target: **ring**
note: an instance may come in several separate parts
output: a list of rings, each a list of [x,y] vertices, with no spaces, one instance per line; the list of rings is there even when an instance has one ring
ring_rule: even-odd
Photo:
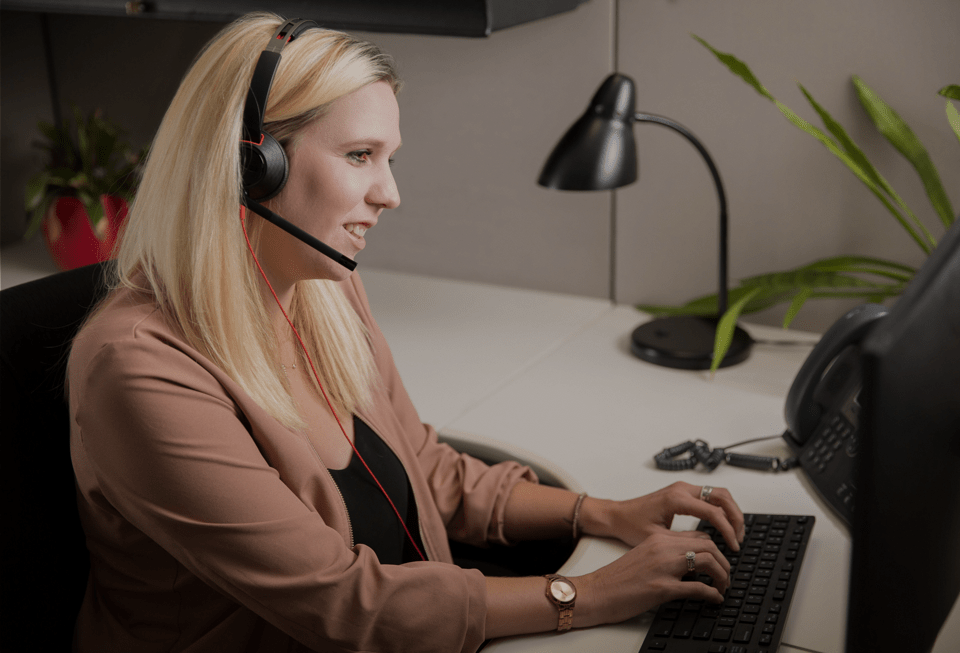
[[[687,566],[688,572],[692,572],[696,570],[696,553],[693,551],[688,551],[685,555]]]
[[[705,502],[710,503],[710,499],[712,492],[714,488],[708,485],[704,485],[701,490],[700,495],[700,499],[704,500]]]

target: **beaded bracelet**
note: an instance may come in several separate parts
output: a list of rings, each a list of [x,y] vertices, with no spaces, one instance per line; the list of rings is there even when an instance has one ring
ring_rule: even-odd
[[[578,539],[580,535],[580,527],[579,523],[582,504],[588,493],[584,492],[579,494],[575,505],[572,526],[572,535],[574,540]]]

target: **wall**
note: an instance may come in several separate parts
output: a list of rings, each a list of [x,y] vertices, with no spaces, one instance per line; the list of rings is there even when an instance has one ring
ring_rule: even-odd
[[[849,77],[857,72],[902,114],[927,146],[959,211],[960,147],[948,127],[937,88],[960,81],[960,53],[955,45],[960,6],[955,0],[866,0],[789,2],[765,0],[593,0],[572,12],[499,32],[483,40],[366,33],[395,56],[407,84],[400,97],[404,143],[395,168],[403,205],[380,221],[359,261],[366,266],[599,297],[614,295],[618,302],[680,302],[716,289],[716,199],[708,173],[695,151],[678,135],[654,125],[637,126],[642,179],[617,193],[570,193],[545,190],[534,184],[542,162],[564,130],[576,119],[603,78],[615,68],[637,80],[639,109],[672,117],[695,132],[715,158],[725,182],[731,214],[730,277],[735,279],[839,254],[877,255],[919,265],[921,252],[866,189],[816,141],[787,123],[777,110],[731,74],[689,35],[695,33],[747,62],[776,97],[810,120],[815,117],[795,85],[799,80],[839,119],[921,218],[941,233],[915,174],[874,130],[858,105]],[[128,126],[135,139],[149,138],[190,59],[220,25],[49,16],[61,101],[101,106]],[[27,147],[34,122],[50,114],[37,15],[4,12],[2,23],[2,212],[5,243],[21,228],[20,181],[39,157]],[[825,329],[848,304],[820,301],[807,307],[796,322],[802,328]],[[777,324],[783,308],[750,319]],[[611,216],[615,216],[616,246],[610,253]]]

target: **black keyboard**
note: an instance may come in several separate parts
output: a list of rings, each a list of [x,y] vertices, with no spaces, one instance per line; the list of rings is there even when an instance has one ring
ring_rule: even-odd
[[[661,605],[640,649],[641,653],[652,651],[668,653],[774,653],[778,650],[787,615],[815,518],[811,516],[790,516],[746,514],[746,537],[739,553],[732,551],[725,543],[720,533],[703,520],[697,529],[709,533],[731,565],[731,585],[722,604],[711,603],[701,600],[676,600]],[[713,578],[700,573],[696,578],[686,578],[712,584]]]

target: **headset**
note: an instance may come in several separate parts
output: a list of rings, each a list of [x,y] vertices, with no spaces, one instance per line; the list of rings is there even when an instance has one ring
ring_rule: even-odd
[[[243,186],[243,205],[335,261],[352,271],[357,263],[258,203],[274,197],[283,189],[289,175],[289,161],[283,148],[273,136],[263,130],[264,115],[270,90],[284,47],[308,29],[320,27],[314,20],[287,20],[279,27],[258,59],[249,87],[243,114],[243,134],[240,145]],[[260,264],[246,230],[245,213],[241,207],[241,224],[247,245],[261,274],[298,341],[321,392],[350,446],[391,506],[414,549],[422,560],[426,559],[393,501],[346,433],[338,415],[324,388],[308,351],[298,331],[281,303]]]
[[[289,161],[283,148],[273,136],[263,130],[264,114],[275,74],[281,59],[281,53],[285,46],[307,30],[320,27],[314,20],[295,19],[287,21],[278,28],[257,61],[248,91],[243,114],[243,135],[240,142],[240,153],[243,188],[243,204],[262,217],[351,271],[357,267],[356,262],[263,206],[260,202],[273,198],[282,190],[289,176]]]

